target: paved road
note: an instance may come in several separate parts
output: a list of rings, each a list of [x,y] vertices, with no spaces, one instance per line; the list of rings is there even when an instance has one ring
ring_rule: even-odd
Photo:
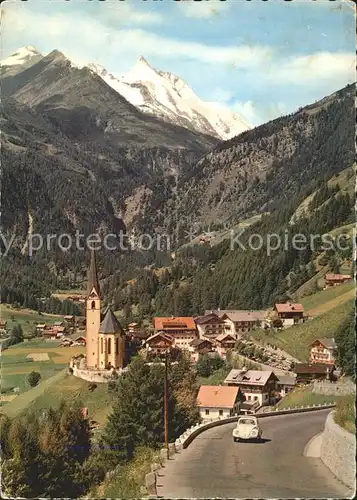
[[[228,424],[205,431],[200,435],[183,451],[167,462],[166,466],[160,471],[158,479],[158,496],[165,498],[333,498],[346,498],[350,496],[349,491],[332,475],[319,458],[310,458],[303,455],[305,446],[314,435],[323,430],[325,420],[329,410],[321,410],[317,412],[270,417],[261,420],[264,439],[262,443],[246,442],[234,443],[231,434],[235,424]]]

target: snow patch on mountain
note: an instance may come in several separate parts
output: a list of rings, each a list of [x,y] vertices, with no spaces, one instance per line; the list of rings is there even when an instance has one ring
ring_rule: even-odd
[[[15,66],[24,64],[34,57],[42,56],[41,52],[39,52],[34,46],[27,45],[17,50],[16,52],[0,62],[1,66]]]

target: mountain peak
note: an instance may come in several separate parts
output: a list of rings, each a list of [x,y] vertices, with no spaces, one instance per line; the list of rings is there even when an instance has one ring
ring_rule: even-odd
[[[137,63],[143,64],[147,64],[146,65],[150,66],[146,59],[145,60],[144,55],[143,57],[142,55],[138,58]]]
[[[43,56],[34,46],[28,45],[18,49],[17,51],[5,59],[1,61],[1,66],[11,66],[24,64],[34,57]]]

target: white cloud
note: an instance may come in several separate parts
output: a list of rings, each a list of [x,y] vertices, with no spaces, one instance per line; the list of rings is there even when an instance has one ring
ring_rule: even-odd
[[[226,11],[230,9],[230,0],[215,0],[203,1],[199,2],[192,0],[181,0],[178,4],[178,6],[186,17],[204,19],[209,18],[213,16],[217,16]]]
[[[230,107],[244,118],[247,122],[252,124],[255,125],[259,123],[260,123],[260,118],[258,112],[258,111],[251,100],[245,102],[241,102],[237,101],[231,106]]]
[[[61,13],[51,16],[43,12],[35,13],[19,4],[15,7],[13,3],[10,8],[6,8],[6,27],[9,31],[7,36],[13,39],[21,39],[25,25],[26,27],[26,36],[38,41],[38,34],[41,33],[41,39],[45,39],[47,44],[52,43],[52,47],[62,51],[73,59],[75,63],[82,64],[90,62],[93,58],[92,54],[101,50],[106,60],[111,56],[116,63],[128,58],[135,59],[140,55],[160,57],[168,59],[188,59],[216,65],[226,64],[236,68],[251,68],[267,62],[271,56],[271,52],[268,47],[258,46],[213,46],[167,37],[140,29],[115,29],[102,23],[97,19],[87,16],[72,16]],[[116,70],[109,67],[110,72]]]
[[[102,17],[111,21],[115,21],[120,25],[132,24],[145,25],[158,24],[163,21],[163,17],[157,12],[138,10],[133,7],[133,3],[128,0],[121,2],[117,0],[106,0],[105,4],[101,12]]]
[[[355,57],[354,53],[333,52],[318,52],[313,54],[301,56],[293,57],[285,61],[281,61],[281,64],[266,68],[267,72],[265,74],[266,79],[275,82],[298,85],[309,85],[315,81],[319,81],[334,80],[338,81],[342,79],[345,83],[355,81]]]

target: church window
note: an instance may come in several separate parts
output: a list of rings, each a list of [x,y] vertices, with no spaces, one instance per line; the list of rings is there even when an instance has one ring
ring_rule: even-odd
[[[103,354],[103,338],[101,338],[101,354]]]
[[[119,352],[119,340],[120,339],[116,338],[115,343],[115,354],[117,355]]]
[[[92,309],[95,309],[95,301],[92,301],[91,306]]]
[[[108,354],[111,354],[111,340],[109,337],[108,342]]]

